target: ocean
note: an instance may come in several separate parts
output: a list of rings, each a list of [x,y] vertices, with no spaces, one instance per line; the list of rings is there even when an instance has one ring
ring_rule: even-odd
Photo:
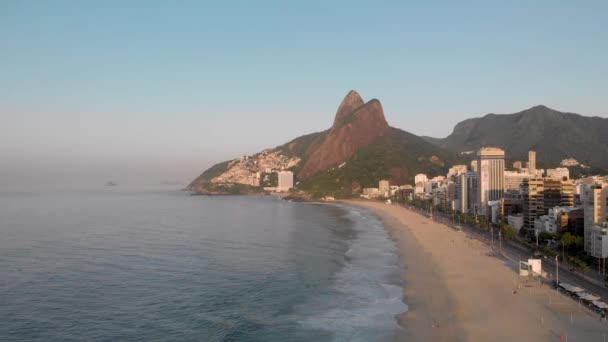
[[[408,309],[402,301],[397,249],[378,219],[365,210],[342,205],[288,202],[272,196],[234,196],[216,197],[194,196],[182,191],[121,191],[118,187],[88,192],[0,193],[0,341],[391,341],[402,334],[394,316]]]

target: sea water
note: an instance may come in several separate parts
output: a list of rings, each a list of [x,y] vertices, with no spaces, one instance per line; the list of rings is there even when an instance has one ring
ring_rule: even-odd
[[[342,205],[288,202],[271,196],[196,197],[182,191],[122,191],[113,187],[102,191],[65,193],[0,193],[0,341],[361,341],[392,340],[401,333],[394,316],[408,309],[402,301],[397,249],[377,219],[365,210]]]

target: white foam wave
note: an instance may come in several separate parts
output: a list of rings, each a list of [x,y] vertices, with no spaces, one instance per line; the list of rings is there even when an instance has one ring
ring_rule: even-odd
[[[305,328],[318,329],[332,332],[336,341],[372,341],[389,339],[399,327],[394,316],[407,310],[407,306],[402,300],[402,290],[399,283],[391,283],[390,280],[399,279],[398,256],[395,245],[384,230],[383,226],[373,217],[353,209],[348,211],[348,216],[358,216],[354,226],[358,237],[353,241],[346,252],[347,262],[336,275],[329,291],[314,298],[299,308],[304,317],[299,323]]]

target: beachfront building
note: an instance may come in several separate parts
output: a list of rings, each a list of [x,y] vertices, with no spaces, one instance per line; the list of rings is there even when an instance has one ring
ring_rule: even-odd
[[[468,214],[472,214],[475,207],[477,192],[477,182],[478,180],[477,173],[470,171],[459,175],[456,180],[455,187],[455,194],[456,210]]]
[[[278,181],[277,192],[289,191],[293,186],[293,172],[289,171],[282,171],[278,172]]]
[[[523,215],[521,213],[517,214],[509,215],[507,217],[507,221],[509,226],[517,231],[518,231],[523,227],[524,223]]]
[[[380,181],[379,182],[379,187],[378,187],[380,194],[380,196],[385,197],[389,197],[390,195],[390,185],[388,180],[382,180]]]
[[[529,231],[535,230],[535,219],[543,215],[544,213],[544,205],[543,190],[544,184],[542,178],[533,177],[533,178],[525,179],[522,188],[522,208],[524,220],[523,228]]]
[[[480,210],[479,215],[488,216],[488,202],[500,200],[503,196],[504,190],[504,179],[505,153],[503,149],[489,147],[485,147],[479,150],[477,162],[478,170],[478,181],[477,202],[479,205]]]
[[[591,251],[591,256],[598,258],[608,258],[608,222],[604,222],[598,225],[593,226],[591,236],[592,236]]]
[[[593,247],[593,228],[598,225],[607,220],[608,204],[608,183],[597,183],[599,184],[585,185],[582,192],[581,199],[583,203],[584,217],[584,243],[585,251],[591,254]]]

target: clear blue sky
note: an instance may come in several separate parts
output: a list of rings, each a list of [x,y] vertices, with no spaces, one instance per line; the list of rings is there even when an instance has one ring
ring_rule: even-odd
[[[602,116],[608,115],[608,1],[456,1],[407,3],[403,1],[247,1],[0,1],[0,153],[5,174],[0,174],[5,186],[27,181],[64,176],[58,183],[75,179],[66,170],[95,182],[112,178],[130,180],[147,171],[148,180],[175,179],[189,180],[209,164],[283,143],[294,137],[329,127],[341,98],[351,89],[357,89],[365,99],[380,98],[389,124],[421,135],[446,136],[458,121],[490,112],[511,113],[542,103],[559,110]]]

